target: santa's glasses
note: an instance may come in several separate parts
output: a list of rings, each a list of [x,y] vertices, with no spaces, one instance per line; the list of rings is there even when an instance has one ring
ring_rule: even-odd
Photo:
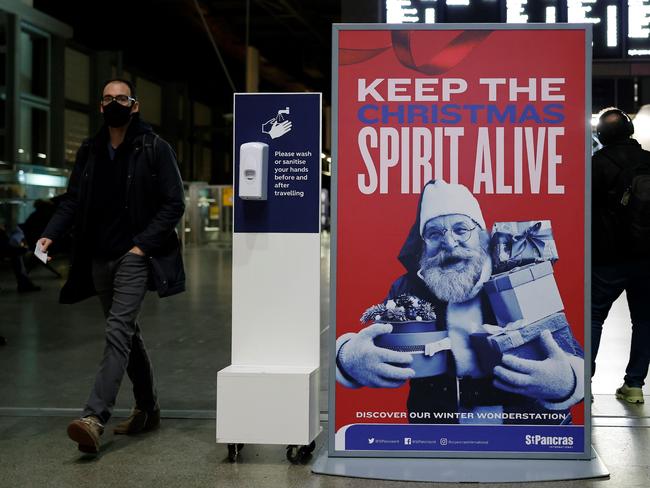
[[[470,227],[463,223],[453,225],[450,229],[432,226],[425,228],[422,237],[426,243],[433,247],[439,246],[444,239],[447,232],[451,232],[450,236],[451,236],[453,240],[459,243],[466,242],[472,236],[472,231],[476,229],[477,226]]]

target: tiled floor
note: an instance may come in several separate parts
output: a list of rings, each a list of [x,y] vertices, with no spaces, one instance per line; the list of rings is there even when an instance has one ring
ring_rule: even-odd
[[[225,446],[214,444],[215,372],[230,363],[230,282],[231,253],[228,245],[212,245],[187,251],[188,293],[162,301],[151,295],[147,298],[141,317],[144,336],[155,364],[161,403],[167,415],[160,430],[142,437],[125,438],[106,433],[100,457],[82,457],[65,435],[65,427],[70,418],[78,414],[91,385],[103,345],[103,327],[99,306],[93,299],[76,306],[62,306],[55,303],[59,281],[42,268],[32,274],[44,291],[26,295],[15,294],[6,265],[0,264],[0,334],[7,337],[9,344],[0,348],[0,487],[126,487],[130,486],[247,487],[399,487],[407,484],[311,475],[309,464],[291,465],[286,460],[283,446],[246,446],[237,465],[227,462]],[[622,381],[629,343],[629,316],[623,298],[615,306],[605,328],[597,373],[593,383],[594,445],[612,474],[609,480],[587,480],[556,484],[563,486],[647,487],[650,483],[650,407],[625,405],[614,399],[613,392]],[[322,328],[326,330],[328,322],[328,249],[325,245],[322,256],[323,293]],[[116,414],[123,415],[132,404],[126,383],[118,400]],[[324,333],[321,350],[325,366],[328,334]],[[327,367],[323,367],[321,385],[327,387]],[[321,411],[326,412],[326,394],[321,397]],[[317,446],[326,441],[322,435]]]

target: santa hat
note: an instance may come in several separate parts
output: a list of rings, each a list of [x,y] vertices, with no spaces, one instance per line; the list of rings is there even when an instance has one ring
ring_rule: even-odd
[[[475,197],[465,186],[458,184],[449,184],[442,180],[434,180],[426,185],[423,191],[420,212],[420,226],[419,230],[421,236],[427,222],[432,219],[441,216],[453,214],[460,214],[468,216],[484,230],[486,227],[479,204]]]

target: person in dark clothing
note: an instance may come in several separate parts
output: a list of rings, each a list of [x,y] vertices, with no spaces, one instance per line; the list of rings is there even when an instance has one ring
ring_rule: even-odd
[[[482,371],[476,351],[470,345],[470,334],[482,331],[483,324],[496,323],[482,286],[491,277],[492,263],[488,251],[489,237],[478,201],[465,186],[436,180],[424,185],[415,220],[398,257],[407,272],[394,281],[389,290],[386,302],[402,295],[411,295],[434,305],[437,330],[447,330],[452,353],[445,373],[434,376],[415,378],[411,354],[378,347],[373,342],[374,337],[392,332],[392,324],[375,323],[358,332],[340,335],[336,343],[336,377],[339,384],[348,387],[398,388],[409,379],[410,386],[407,407],[410,413],[467,413],[471,419],[474,413],[500,415],[508,420],[503,423],[521,423],[516,413],[534,414],[540,423],[559,423],[571,418],[567,409],[582,400],[584,393],[583,377],[584,365],[582,349],[573,336],[568,343],[558,343],[547,330],[540,337],[548,358],[540,361],[525,360],[506,354],[501,363],[491,371]],[[463,418],[449,416],[437,417],[433,415],[423,417],[425,423],[459,423]]]
[[[35,201],[33,206],[34,210],[20,226],[24,234],[26,246],[30,249],[34,250],[38,241],[50,220],[54,214],[59,201],[60,195],[47,200],[40,199]],[[29,273],[36,266],[41,265],[54,274],[57,278],[61,278],[61,274],[48,263],[42,263],[33,253],[26,264]],[[67,235],[57,240],[56,246],[48,251],[51,253],[70,252],[70,236]]]
[[[625,189],[620,187],[624,169],[645,164],[650,170],[650,152],[643,150],[639,143],[631,137],[634,132],[634,127],[629,115],[619,109],[613,108],[602,111],[596,132],[603,147],[592,156],[592,302],[591,306],[592,326],[592,376],[596,368],[596,360],[602,333],[603,324],[614,301],[625,291],[631,316],[632,328],[631,348],[623,385],[615,391],[617,398],[633,403],[643,403],[643,387],[650,363],[650,303],[647,292],[650,281],[650,262],[647,245],[634,238],[629,227],[620,216],[620,205]]]
[[[151,363],[145,347],[137,317],[147,289],[157,290],[160,297],[168,296],[184,291],[185,281],[180,245],[175,228],[184,211],[183,186],[175,155],[169,144],[153,133],[151,127],[139,118],[139,106],[131,82],[115,78],[104,85],[100,105],[105,123],[96,136],[84,142],[78,152],[66,194],[39,240],[39,244],[45,251],[74,225],[74,247],[69,277],[60,294],[61,303],[73,303],[98,294],[106,319],[104,355],[82,418],[71,422],[67,433],[83,452],[98,453],[100,436],[111,414],[125,370],[133,384],[135,406],[130,417],[115,427],[115,434],[133,434],[157,427],[161,419]]]
[[[25,265],[24,256],[29,250],[21,238],[16,239],[13,235],[9,235],[4,227],[0,224],[0,258],[8,257],[10,262],[12,270],[16,281],[18,293],[23,293],[42,290],[39,286],[35,285],[29,277]],[[18,233],[22,232],[18,229]]]
[[[21,228],[25,236],[25,241],[28,247],[33,250],[39,238],[42,237],[44,231],[55,212],[61,196],[56,196],[47,200],[36,200],[33,205],[34,210],[19,227]],[[57,242],[57,248],[61,249],[61,242]]]

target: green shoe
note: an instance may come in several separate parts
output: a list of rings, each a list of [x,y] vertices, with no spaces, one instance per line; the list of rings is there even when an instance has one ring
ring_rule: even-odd
[[[642,388],[638,387],[630,387],[624,383],[621,387],[616,390],[616,398],[631,403],[644,403],[644,398]]]

